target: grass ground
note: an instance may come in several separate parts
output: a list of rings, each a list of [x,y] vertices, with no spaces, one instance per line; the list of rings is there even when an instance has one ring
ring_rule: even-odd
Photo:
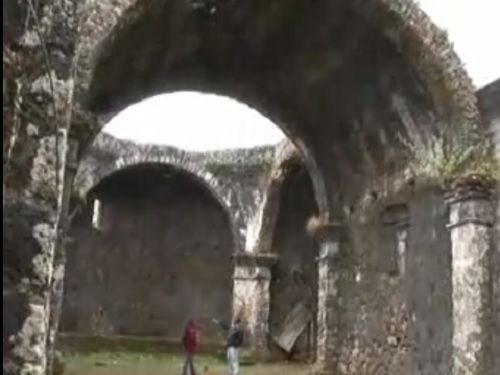
[[[151,354],[128,352],[111,352],[102,351],[93,353],[66,354],[65,358],[66,366],[65,375],[182,375],[183,356],[179,354]],[[249,364],[241,366],[240,375],[304,375],[308,374],[309,366],[304,364],[280,362],[282,363],[258,364]],[[199,375],[227,375],[226,364],[222,358],[203,354],[195,359]]]

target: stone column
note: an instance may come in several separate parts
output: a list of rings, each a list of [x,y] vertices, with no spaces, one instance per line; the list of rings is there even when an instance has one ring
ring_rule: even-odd
[[[452,271],[453,335],[452,342],[453,348],[452,355],[453,375],[484,375],[491,374],[491,317],[492,310],[491,255],[494,216],[490,189],[470,184],[465,184],[458,187],[446,196],[449,207],[449,227],[451,239],[452,257]]]
[[[314,230],[313,236],[319,241],[318,272],[318,295],[317,318],[317,337],[316,360],[314,368],[314,373],[319,374],[330,374],[335,372],[338,366],[339,352],[339,309],[338,305],[339,299],[340,273],[344,262],[341,246],[343,234],[345,229],[341,223],[331,222],[322,225]]]
[[[238,253],[233,256],[235,264],[233,279],[233,319],[238,317],[241,318],[247,334],[245,340],[250,348],[253,355],[259,358],[266,358],[268,355],[268,346],[270,303],[271,266],[276,262],[277,256],[273,254],[262,254]]]

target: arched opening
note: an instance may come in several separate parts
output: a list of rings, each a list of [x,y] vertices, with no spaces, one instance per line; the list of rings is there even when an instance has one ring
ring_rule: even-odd
[[[303,164],[294,163],[287,172],[281,188],[279,210],[273,237],[272,248],[279,258],[274,266],[271,287],[270,330],[273,337],[278,340],[281,334],[295,334],[290,327],[300,331],[297,341],[287,354],[288,357],[301,360],[314,360],[316,335],[316,315],[318,288],[317,243],[306,231],[306,223],[309,218],[319,213],[315,202],[311,179]],[[308,310],[302,318],[302,309]],[[294,322],[287,326],[285,322]]]
[[[408,153],[401,141],[408,131],[404,116],[409,115],[415,122],[420,131],[428,131],[437,125],[432,116],[456,122],[473,121],[477,116],[470,80],[455,67],[457,59],[453,53],[449,53],[445,40],[418,8],[409,2],[398,2],[376,1],[367,6],[358,1],[322,0],[315,4],[305,1],[250,1],[242,3],[204,1],[200,2],[183,2],[137,3],[125,10],[117,25],[100,46],[86,98],[89,110],[102,114],[120,109],[132,102],[153,94],[185,90],[195,90],[231,96],[255,108],[281,127],[289,137],[308,151],[326,186],[325,192],[332,207],[340,194],[347,204],[360,199],[374,178],[391,177],[403,168]],[[433,45],[433,53],[427,53],[428,43]],[[404,112],[394,103],[403,103]]]
[[[135,336],[157,337],[177,343],[187,320],[193,318],[208,323],[213,316],[228,320],[231,315],[232,279],[232,265],[230,257],[234,247],[231,226],[225,211],[204,184],[189,174],[167,165],[139,164],[116,172],[103,179],[89,194],[101,203],[98,229],[92,227],[93,206],[76,218],[71,230],[75,245],[68,250],[61,332],[92,336]],[[209,324],[204,324],[204,340],[207,350],[212,345],[220,345],[223,341],[220,330]]]

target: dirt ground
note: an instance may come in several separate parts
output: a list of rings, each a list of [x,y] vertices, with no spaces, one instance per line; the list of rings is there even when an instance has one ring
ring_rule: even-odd
[[[100,352],[87,354],[65,354],[65,375],[182,375],[183,360],[182,355],[166,354],[125,353],[113,352]],[[282,362],[265,364],[253,363],[243,363],[240,370],[240,375],[307,375],[310,368],[307,364]],[[222,357],[198,356],[195,361],[199,375],[227,375],[227,367]]]

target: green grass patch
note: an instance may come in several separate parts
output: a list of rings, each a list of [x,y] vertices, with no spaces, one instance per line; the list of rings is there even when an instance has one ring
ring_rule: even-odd
[[[182,375],[182,369],[184,358],[181,353],[140,353],[132,352],[100,351],[91,353],[66,353],[64,357],[65,361],[65,375],[72,375]],[[280,363],[273,363],[246,365],[242,364],[241,375],[306,375],[310,367],[304,364]],[[219,355],[197,355],[194,360],[199,374],[208,375],[224,375],[228,373],[225,358]]]

